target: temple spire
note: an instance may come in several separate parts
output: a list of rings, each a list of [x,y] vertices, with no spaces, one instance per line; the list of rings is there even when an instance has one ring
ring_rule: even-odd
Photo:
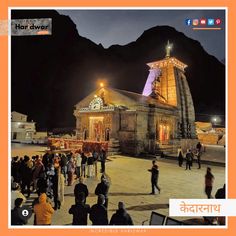
[[[172,42],[170,45],[169,41],[169,39],[167,43],[165,50],[166,48],[166,58],[170,57],[170,53],[173,47],[173,46]]]

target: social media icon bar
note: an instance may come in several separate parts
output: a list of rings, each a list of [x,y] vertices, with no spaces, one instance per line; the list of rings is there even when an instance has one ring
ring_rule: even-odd
[[[185,19],[185,24],[188,26],[192,26],[191,28],[194,30],[221,30],[221,27],[219,27],[222,23],[222,22],[221,18],[207,18],[203,17],[201,18],[195,18],[191,19],[189,18]],[[215,27],[216,26],[218,27]]]

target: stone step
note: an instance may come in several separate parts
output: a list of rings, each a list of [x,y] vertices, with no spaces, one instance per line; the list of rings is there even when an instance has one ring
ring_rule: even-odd
[[[113,139],[111,140],[110,141],[108,145],[108,156],[119,155],[121,154],[120,149],[120,145],[119,140]]]
[[[108,152],[120,152],[120,149],[108,149]]]
[[[108,145],[108,147],[118,147],[119,149],[120,145],[116,144],[117,145]]]
[[[119,152],[108,152],[108,156],[110,156],[121,155],[123,153]]]
[[[178,147],[179,146],[169,146],[167,147],[161,147],[157,150],[157,154],[161,155],[159,154],[164,153],[166,155],[170,154],[177,153]]]
[[[112,140],[114,141],[109,141],[109,143],[119,143],[119,140]]]

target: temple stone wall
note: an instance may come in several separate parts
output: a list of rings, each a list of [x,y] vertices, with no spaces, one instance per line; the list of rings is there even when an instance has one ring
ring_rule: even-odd
[[[130,111],[121,111],[120,114],[120,128],[118,136],[118,138],[120,142],[120,149],[122,153],[136,154],[136,112]]]
[[[135,131],[119,131],[119,138],[120,148],[121,152],[127,154],[131,154],[136,155],[137,153],[136,149],[137,145],[136,136]]]
[[[146,112],[138,112],[137,115],[137,119],[136,134],[136,138],[138,142],[139,147],[137,148],[140,150],[144,151],[145,147],[147,147],[148,143],[148,138],[149,140],[148,133],[148,124],[150,123],[149,121],[148,123],[150,114],[149,114]]]
[[[179,146],[180,147],[181,147],[184,153],[187,152],[187,149],[191,149],[195,148],[197,144],[200,141],[197,139],[175,139],[177,140],[172,140],[173,146],[177,147],[176,148],[176,153]]]
[[[123,131],[132,131],[132,132],[136,130],[136,111],[126,111],[122,112],[121,110],[120,115],[120,130]]]
[[[117,139],[119,138],[118,133],[118,132],[120,128],[120,116],[119,111],[117,111],[111,114],[111,123],[110,127],[111,131],[111,137],[109,138],[113,139]]]
[[[120,114],[122,114],[122,118],[121,122],[125,124],[121,125],[121,129],[119,132],[120,148],[123,153],[128,153],[134,155],[138,155],[143,152],[150,147],[148,146],[149,140],[147,136],[148,134],[148,112],[138,111],[132,114],[129,114],[131,113],[127,111]],[[126,126],[123,125],[126,124]]]
[[[77,139],[83,140],[84,138],[84,133],[86,129],[87,135],[89,135],[89,121],[87,116],[86,115],[82,115],[78,117],[77,116],[76,123],[76,133]]]

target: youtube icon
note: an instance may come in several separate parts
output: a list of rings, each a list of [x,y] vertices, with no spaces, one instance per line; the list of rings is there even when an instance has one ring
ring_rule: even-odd
[[[203,19],[200,19],[200,25],[206,25],[207,21],[205,18],[201,18]]]

